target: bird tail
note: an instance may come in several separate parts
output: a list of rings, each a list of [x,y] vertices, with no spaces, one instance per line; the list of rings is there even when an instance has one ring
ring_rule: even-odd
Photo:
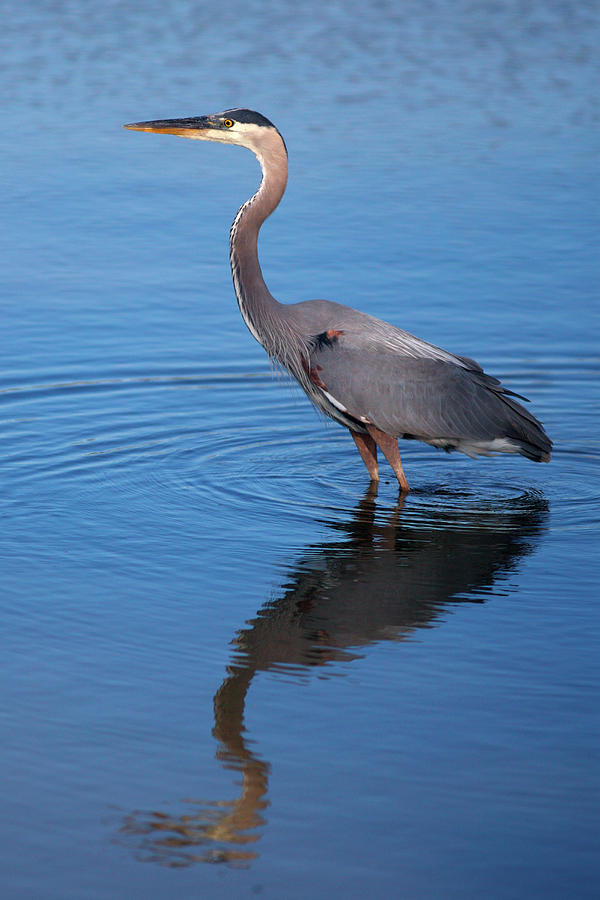
[[[515,396],[502,391],[499,396],[509,409],[509,417],[505,437],[518,446],[518,453],[535,462],[550,462],[553,443],[537,418],[513,398]]]

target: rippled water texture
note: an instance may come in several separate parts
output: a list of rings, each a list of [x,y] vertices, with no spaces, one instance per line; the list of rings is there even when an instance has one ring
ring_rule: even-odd
[[[2,636],[2,897],[18,900],[263,897],[276,898],[596,898],[598,881],[598,552],[600,460],[598,396],[598,4],[586,2],[248,4],[33,2],[3,9],[3,195],[0,405],[0,625]],[[530,401],[556,443],[549,466],[508,458],[475,462],[413,443],[401,447],[412,493],[401,503],[389,469],[374,493],[347,432],[318,418],[302,395],[274,372],[238,315],[228,268],[227,232],[237,208],[258,184],[257,162],[246,151],[121,130],[122,122],[208,113],[239,104],[259,109],[281,127],[291,155],[288,195],[260,237],[264,273],[274,295],[287,302],[321,296],[355,305],[448,349],[474,357]]]

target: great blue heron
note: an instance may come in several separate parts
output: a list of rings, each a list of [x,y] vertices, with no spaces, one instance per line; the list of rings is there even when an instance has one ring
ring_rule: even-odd
[[[455,355],[424,341],[388,323],[344,305],[322,299],[292,304],[281,304],[270,294],[262,275],[256,248],[260,227],[281,201],[287,182],[287,150],[281,134],[270,121],[257,112],[241,108],[201,117],[149,121],[125,125],[128,129],[176,135],[191,139],[215,141],[247,147],[257,156],[263,173],[258,191],[239,209],[230,231],[230,257],[234,285],[240,311],[251,333],[271,357],[295,378],[319,410],[348,428],[372,480],[378,480],[377,446],[395,471],[402,492],[410,490],[400,460],[397,438],[413,438],[446,450],[459,450],[472,457],[500,452],[518,453],[534,461],[549,461],[552,444],[538,420],[513,398],[525,399],[503,387],[497,379],[484,373],[478,363],[468,357]]]

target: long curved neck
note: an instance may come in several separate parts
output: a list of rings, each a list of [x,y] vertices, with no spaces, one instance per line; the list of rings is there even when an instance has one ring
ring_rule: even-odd
[[[232,225],[230,235],[230,258],[235,291],[241,313],[250,331],[271,357],[292,371],[297,376],[302,377],[302,359],[305,355],[306,344],[292,327],[285,312],[285,307],[272,296],[265,283],[259,262],[257,245],[259,230],[265,220],[275,209],[283,196],[287,181],[287,154],[283,140],[276,129],[266,129],[261,138],[260,147],[250,147],[258,158],[262,171],[262,179],[258,191],[240,208]]]

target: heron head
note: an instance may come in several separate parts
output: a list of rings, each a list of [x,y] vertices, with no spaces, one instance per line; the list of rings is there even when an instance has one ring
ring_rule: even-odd
[[[213,141],[240,145],[256,151],[267,131],[279,134],[276,128],[267,118],[252,110],[237,108],[206,116],[176,119],[156,120],[123,125],[126,129],[176,135],[191,139]]]

